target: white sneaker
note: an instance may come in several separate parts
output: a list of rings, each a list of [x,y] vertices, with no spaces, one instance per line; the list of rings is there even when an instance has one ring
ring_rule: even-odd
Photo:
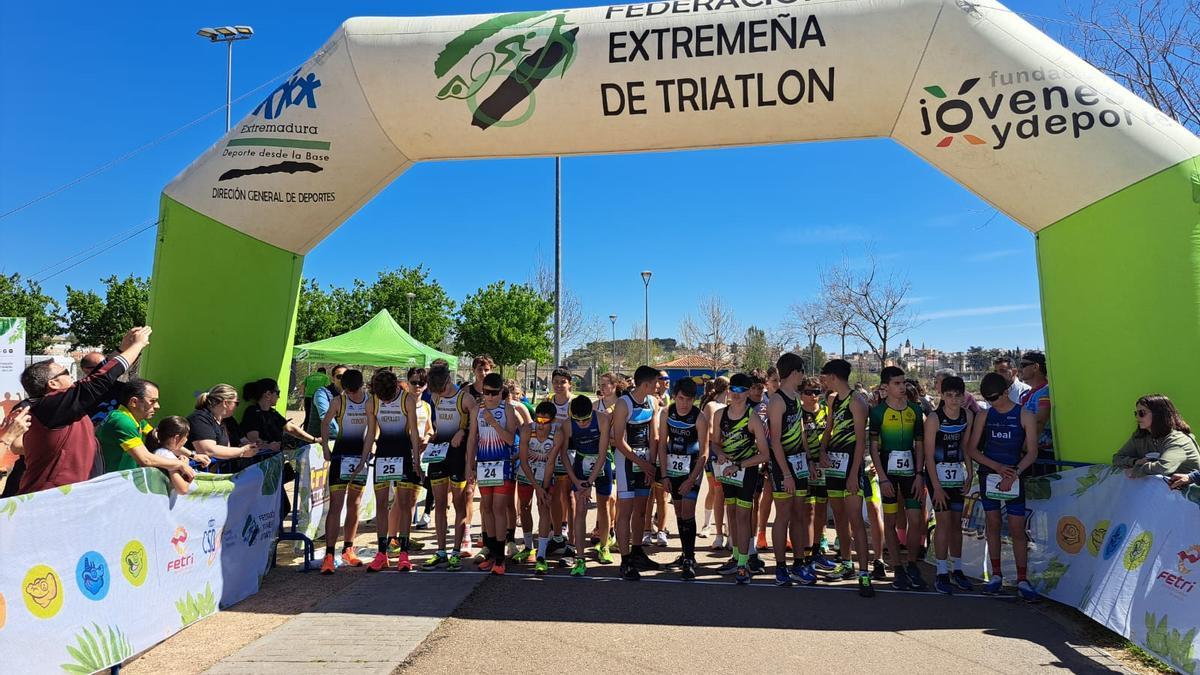
[[[721,550],[725,548],[725,539],[724,535],[718,534],[715,538],[713,543],[710,548],[711,550],[716,551]]]
[[[704,525],[697,533],[697,538],[706,538],[710,535],[712,530],[712,526],[711,522]]]
[[[518,550],[515,542],[507,542],[505,549],[505,558],[511,558],[517,554]]]
[[[656,544],[661,547],[665,547],[668,546],[668,534],[666,530],[660,530],[656,538]]]
[[[648,532],[644,536],[642,540],[642,545],[645,546],[654,545],[654,535]]]

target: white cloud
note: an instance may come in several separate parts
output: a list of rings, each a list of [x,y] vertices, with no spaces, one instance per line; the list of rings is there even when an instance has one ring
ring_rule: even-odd
[[[991,261],[1023,253],[1018,249],[1002,249],[978,254],[971,256],[967,258],[968,262],[978,263]]]
[[[952,318],[986,316],[1014,312],[1040,309],[1038,304],[1020,304],[1018,305],[1005,305],[972,307],[935,311],[924,314],[920,317],[925,320],[932,320]]]

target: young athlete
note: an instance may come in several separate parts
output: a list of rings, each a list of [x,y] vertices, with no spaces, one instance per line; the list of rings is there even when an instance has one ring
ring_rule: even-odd
[[[650,493],[650,485],[657,480],[655,467],[651,462],[651,450],[655,442],[655,430],[653,423],[656,413],[653,394],[658,373],[651,367],[642,365],[634,373],[634,388],[620,397],[612,413],[610,436],[617,450],[615,471],[618,504],[617,509],[616,532],[619,549],[622,557],[620,574],[627,580],[640,579],[639,569],[652,570],[660,569],[659,564],[650,559],[640,543],[643,533],[646,503]]]
[[[594,406],[599,422],[603,427],[607,439],[612,412],[619,396],[620,376],[613,373],[605,373],[600,376],[597,392],[599,397]],[[616,520],[616,497],[610,492],[606,495],[600,495],[597,489],[597,511],[604,510],[607,514],[605,521],[609,526],[610,530],[599,529],[601,519],[597,518],[597,529],[593,530],[589,540],[595,545],[604,544],[607,552],[616,547],[615,530],[611,529]],[[612,475],[614,460],[614,449],[610,440],[605,453],[608,474]],[[612,562],[611,553],[601,557],[601,561],[605,562],[604,557],[608,558],[606,564]]]
[[[538,507],[538,536],[535,575],[543,575],[549,570],[546,558],[551,529],[559,527],[559,521],[552,517],[552,501],[554,497],[554,484],[557,479],[552,468],[563,453],[565,436],[555,418],[555,405],[549,401],[543,401],[535,408],[533,424],[524,425],[521,432],[520,471],[517,476],[519,497],[523,510],[536,492]]]
[[[861,515],[863,494],[861,487],[865,451],[868,410],[866,401],[851,390],[848,380],[851,373],[851,364],[843,359],[835,359],[825,364],[821,372],[825,388],[831,391],[827,405],[829,412],[823,438],[820,464],[824,469],[829,503],[834,515],[840,546],[839,554],[843,563],[833,572],[845,579],[853,579],[855,567],[851,561],[851,541],[855,544],[859,564],[858,579],[860,597],[873,597],[874,593],[868,568],[869,551],[865,523]]]
[[[769,465],[765,463],[762,467],[763,476],[753,509],[753,516],[756,527],[756,536],[751,548],[750,566],[752,572],[758,573],[766,569],[759,558],[758,551],[768,549],[766,530],[771,514],[773,498],[771,492]],[[771,430],[768,424],[768,408],[771,395],[769,391],[767,371],[757,367],[749,373],[752,383],[749,395],[749,402],[759,415],[770,434]]]
[[[952,583],[966,591],[974,590],[972,585],[960,568],[962,549],[962,514],[964,506],[964,489],[971,484],[973,465],[965,456],[965,446],[971,435],[974,414],[963,407],[965,384],[961,378],[954,376],[942,380],[940,401],[934,412],[924,422],[924,449],[927,478],[934,506],[936,525],[934,544],[937,569],[934,585],[936,591],[946,594],[953,593]]]
[[[979,391],[990,405],[983,422],[975,425],[967,451],[968,457],[979,465],[980,502],[985,512],[985,530],[990,558],[992,577],[983,589],[986,594],[999,594],[1003,587],[1001,560],[1001,511],[1005,511],[1017,572],[1017,589],[1022,598],[1033,603],[1041,597],[1026,578],[1028,553],[1027,546],[1025,492],[1022,476],[1036,460],[1038,449],[1038,429],[1036,414],[1015,404],[1006,396],[1009,385],[999,373],[987,373],[981,382]]]
[[[748,565],[754,530],[752,508],[762,476],[759,466],[769,458],[766,427],[748,400],[752,382],[750,376],[738,372],[730,380],[728,405],[719,411],[710,435],[710,449],[715,454],[714,473],[724,485],[725,503],[731,509],[727,514],[734,558],[717,570],[721,574],[735,574],[737,584],[749,584],[751,575]]]
[[[705,470],[708,484],[705,505],[705,521],[699,536],[707,536],[708,528],[715,522],[716,534],[710,550],[717,551],[730,549],[725,530],[725,516],[723,484],[717,480],[713,472],[714,453],[708,452]],[[711,381],[701,402],[701,415],[706,421],[706,429],[711,437],[717,412],[727,404],[729,379],[720,375]],[[701,437],[700,441],[707,448],[711,447],[708,437]]]
[[[643,545],[667,546],[669,533],[665,530],[666,522],[666,499],[667,491],[663,490],[663,485],[656,481],[651,487],[651,498],[648,504],[644,522],[645,534],[642,541]],[[656,402],[657,415],[662,418],[671,402],[671,398],[668,393],[670,382],[669,374],[664,370],[659,370],[654,395]],[[660,421],[656,421],[656,427],[660,425]],[[659,441],[664,441],[660,436]]]
[[[519,419],[503,388],[503,379],[498,373],[489,373],[482,381],[483,401],[471,422],[467,452],[467,483],[477,483],[481,497],[481,515],[489,557],[479,562],[478,569],[500,575],[505,573],[504,541],[508,527],[509,509],[515,492],[512,457]]]
[[[475,357],[472,361],[473,382],[464,387],[476,403],[475,409],[472,413],[471,420],[478,412],[478,406],[482,404],[483,397],[482,388],[483,379],[492,372],[495,366],[494,362],[488,354],[482,354]],[[471,530],[475,508],[476,484],[468,482],[464,495],[464,499],[467,506],[466,530],[464,538],[464,549],[468,549],[473,543],[481,549],[475,559],[481,561],[490,557],[490,553],[483,548],[483,534],[477,535],[474,542],[472,541]],[[466,550],[463,557],[467,556]]]
[[[828,410],[824,404],[823,391],[816,377],[808,377],[803,380],[800,391],[801,408],[808,448],[809,478],[809,493],[806,499],[810,510],[801,513],[802,526],[809,535],[811,545],[805,556],[805,564],[814,570],[829,574],[837,566],[825,557],[823,542],[828,509],[828,500],[824,470],[820,463],[822,437],[826,423]]]
[[[469,421],[477,412],[478,404],[467,388],[457,389],[453,384],[450,371],[446,365],[430,368],[428,378],[434,416],[435,435],[422,458],[429,464],[428,474],[435,501],[435,518],[437,552],[422,564],[423,571],[444,567],[450,571],[461,570],[462,544],[465,538],[467,512],[466,497],[466,450]],[[452,546],[447,553],[446,536],[449,503],[453,502],[455,516]]]
[[[807,499],[810,470],[808,460],[808,439],[798,387],[804,380],[804,359],[791,352],[781,355],[777,362],[777,369],[780,385],[768,403],[768,424],[771,453],[769,469],[772,484],[771,493],[775,506],[776,517],[772,529],[772,540],[776,563],[776,586],[791,586],[793,581],[806,585],[816,584],[816,575],[804,559],[811,534],[810,509]],[[789,569],[787,562],[787,545],[789,534],[794,547],[794,565]]]
[[[917,452],[924,429],[923,411],[919,405],[908,400],[904,371],[897,366],[888,366],[881,370],[881,381],[886,390],[886,399],[870,409],[869,420],[871,457],[877,472],[883,507],[883,529],[893,568],[893,586],[899,590],[925,590],[927,586],[916,564],[925,527],[922,515],[924,495],[924,452]],[[907,567],[902,563],[896,520],[902,504],[906,519],[906,547]]]
[[[701,445],[700,438],[707,437],[707,422],[696,404],[697,386],[692,378],[682,378],[676,382],[672,401],[664,414],[660,414],[660,423],[658,437],[658,464],[666,470],[661,483],[664,491],[670,493],[678,524],[682,553],[678,561],[682,579],[690,580],[696,577],[695,541],[697,532],[695,512],[699,491],[703,479],[707,448]]]
[[[575,452],[568,477],[575,492],[575,508],[573,529],[575,546],[578,551],[584,551],[584,535],[586,528],[588,497],[594,486],[597,497],[597,531],[608,533],[610,525],[610,518],[605,504],[611,496],[613,472],[604,449],[608,447],[609,429],[605,416],[594,410],[591,399],[583,395],[574,398],[570,405],[571,422],[563,427],[566,437],[566,446]],[[596,549],[598,561],[603,564],[611,564],[613,560],[607,535],[604,542],[598,542]],[[570,574],[574,576],[584,576],[586,572],[586,563],[581,552],[576,558]]]
[[[514,468],[514,478],[520,474],[518,457],[521,444],[521,429],[533,423],[533,406],[523,398],[519,383],[513,378],[504,379],[505,398],[512,403],[512,408],[517,417],[517,438],[512,448],[512,460]],[[517,559],[518,549],[514,539],[519,515],[526,539],[535,532],[532,514],[532,502],[526,513],[519,513],[517,492],[515,489],[510,500],[508,520],[509,527],[504,538],[506,559]],[[522,557],[522,561],[527,560],[528,556]]]
[[[556,456],[553,466],[553,472],[555,479],[552,489],[551,511],[554,524],[553,535],[549,549],[552,553],[574,558],[575,551],[567,537],[570,533],[570,526],[565,533],[563,529],[573,512],[571,508],[572,483],[567,479],[567,464],[570,459],[565,452]],[[552,394],[548,401],[554,405],[554,424],[560,428],[570,422],[569,407],[572,396],[571,373],[562,367],[554,369],[551,378]]]
[[[341,379],[342,393],[330,402],[321,423],[321,444],[328,471],[327,483],[330,495],[325,527],[326,548],[320,574],[333,574],[335,566],[334,551],[342,521],[342,509],[345,504],[345,536],[341,558],[346,565],[357,567],[363,564],[354,552],[353,541],[357,533],[359,506],[366,481],[366,470],[360,471],[372,398],[365,390],[362,371],[354,369],[343,371]],[[337,423],[337,435],[333,450],[329,449],[330,428],[335,419]]]

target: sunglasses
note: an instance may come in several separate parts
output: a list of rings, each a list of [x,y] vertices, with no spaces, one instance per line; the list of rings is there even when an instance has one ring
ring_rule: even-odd
[[[51,380],[59,378],[65,376],[70,376],[69,370],[64,369],[50,378]]]
[[[821,390],[817,389],[806,389],[801,392],[805,395],[817,396],[821,394]]]
[[[571,415],[571,419],[575,421],[582,422],[587,422],[591,420],[591,415],[583,416],[579,416]]]
[[[535,421],[539,424],[546,424],[552,421],[554,417],[544,416],[546,417],[540,416],[536,416]]]
[[[1025,367],[1033,365],[1035,365],[1035,362],[1027,361],[1022,361],[1017,365],[1020,367]]]
[[[668,377],[659,377],[658,380],[661,381],[670,381],[670,378]]]
[[[746,393],[749,389],[748,387],[736,386],[730,386],[729,391],[733,393]]]
[[[1140,418],[1145,417],[1149,415],[1149,411],[1145,410],[1135,410],[1134,413],[1135,417]]]
[[[501,394],[501,389],[489,389],[485,388],[482,392],[485,396],[496,396]]]
[[[995,394],[993,395],[984,395],[984,399],[989,402],[994,402],[1000,399],[1003,394]]]

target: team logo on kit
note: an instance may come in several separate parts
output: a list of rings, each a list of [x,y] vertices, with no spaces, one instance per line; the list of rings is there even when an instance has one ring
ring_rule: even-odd
[[[531,118],[536,108],[535,91],[544,81],[563,77],[575,59],[577,28],[569,28],[565,12],[532,11],[503,14],[491,18],[465,31],[446,44],[434,63],[434,74],[442,84],[437,94],[439,100],[455,99],[465,101],[471,116],[471,124],[480,129],[517,126]]]

